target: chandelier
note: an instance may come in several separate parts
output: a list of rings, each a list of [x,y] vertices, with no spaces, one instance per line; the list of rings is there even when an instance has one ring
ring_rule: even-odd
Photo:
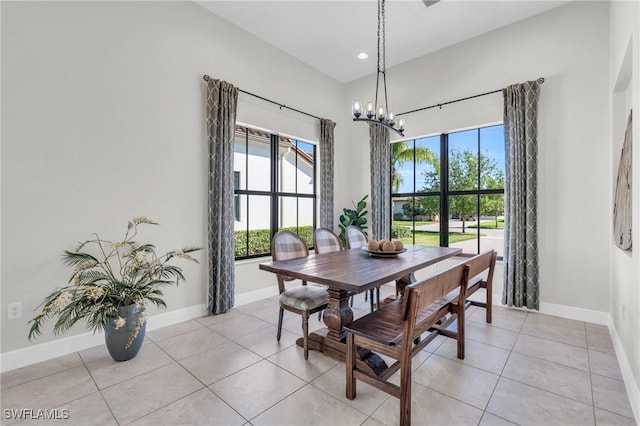
[[[376,80],[375,103],[368,100],[363,117],[362,105],[358,99],[354,100],[352,106],[353,121],[364,121],[373,123],[384,126],[398,133],[399,135],[404,136],[404,120],[400,117],[397,122],[394,113],[388,109],[386,79],[386,37],[385,22],[385,0],[378,0],[378,16],[377,39],[377,71]],[[381,74],[384,97],[384,104],[378,104],[378,97],[380,86],[380,78]],[[382,57],[382,67],[381,64],[381,55]],[[374,104],[376,107],[374,111]]]

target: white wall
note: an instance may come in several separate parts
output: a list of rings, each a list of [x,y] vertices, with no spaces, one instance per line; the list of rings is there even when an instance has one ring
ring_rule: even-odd
[[[640,418],[640,243],[640,156],[640,110],[638,78],[640,77],[639,60],[640,55],[639,36],[640,9],[637,2],[624,2],[616,1],[611,3],[610,22],[609,90],[612,101],[611,116],[611,144],[609,178],[609,207],[613,204],[615,185],[628,115],[633,108],[632,189],[632,238],[634,246],[632,251],[622,251],[613,243],[613,233],[609,241],[611,267],[610,284],[611,282],[609,308],[613,324],[620,346],[616,348],[617,355],[624,355],[635,383],[626,382],[627,387],[636,416]],[[608,221],[612,224],[612,207]]]
[[[603,2],[576,2],[389,69],[387,75],[390,109],[401,112],[502,88],[510,84],[544,77],[546,81],[541,87],[539,113],[539,215],[540,295],[542,303],[564,305],[602,312],[608,311],[610,176],[608,164],[604,159],[608,158],[609,101],[608,90],[608,5]],[[495,94],[406,116],[407,138],[502,121],[503,95]],[[369,192],[368,138],[366,125],[349,125],[344,155],[364,158],[350,175],[361,176],[348,190],[336,195],[338,204]],[[351,98],[366,99],[375,86],[370,77],[347,84],[345,110]],[[348,179],[343,171],[338,180]]]
[[[187,244],[206,246],[207,158],[203,74],[229,81],[240,88],[332,120],[344,93],[340,84],[190,2],[1,2],[2,60],[2,234],[1,317],[6,318],[6,303],[23,302],[23,318],[1,323],[1,353],[29,346],[27,321],[44,296],[67,281],[69,271],[60,263],[60,253],[96,232],[105,237],[118,238],[132,216],[147,215],[163,225],[144,230],[140,238],[155,243],[161,252]],[[314,141],[319,138],[319,121],[240,94],[237,120]],[[169,312],[205,303],[207,280],[205,252],[199,253],[200,265],[186,265],[187,284],[165,291]],[[256,286],[275,286],[275,278],[250,265],[251,280],[237,284],[239,294]],[[43,343],[55,338],[48,332],[34,343]],[[79,326],[71,334],[85,332]],[[335,130],[340,141],[341,126]]]
[[[350,103],[354,96],[364,100],[374,89],[371,77],[343,86],[190,2],[130,2],[16,3],[0,2],[2,51],[1,264],[1,318],[6,318],[6,303],[23,302],[23,319],[1,323],[1,353],[30,346],[26,338],[31,311],[51,288],[65,283],[69,272],[60,265],[59,253],[94,232],[115,236],[132,216],[146,214],[163,224],[143,235],[164,251],[186,243],[206,246],[206,137],[202,73],[230,81],[238,87],[336,121],[336,213],[369,192],[368,126],[350,122]],[[544,76],[540,97],[540,202],[541,300],[546,303],[611,313],[631,363],[638,361],[637,286],[639,279],[637,249],[631,258],[617,255],[611,245],[611,180],[618,136],[613,105],[630,102],[638,110],[638,86],[620,96],[611,95],[630,33],[635,37],[633,72],[637,81],[637,4],[612,5],[611,34],[606,3],[576,2],[388,70],[390,104],[396,113],[495,89]],[[499,94],[407,116],[407,137],[412,137],[502,121],[502,99]],[[318,121],[240,94],[238,121],[311,140],[319,139]],[[200,254],[201,264],[186,267],[187,285],[166,291],[170,311],[204,303],[206,288],[206,255]],[[272,275],[258,270],[256,261],[244,261],[236,267],[238,297],[259,289],[276,289]],[[634,149],[634,183],[637,179],[639,149]],[[621,304],[626,302],[626,319],[621,318]],[[634,215],[635,240],[640,228]],[[37,342],[53,340],[48,333]],[[638,197],[634,197],[634,212],[638,212]],[[638,119],[633,138],[638,141]]]

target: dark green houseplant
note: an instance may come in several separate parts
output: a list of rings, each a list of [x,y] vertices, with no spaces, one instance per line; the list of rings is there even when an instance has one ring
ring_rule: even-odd
[[[357,226],[366,234],[366,227],[367,220],[365,216],[368,212],[366,210],[366,200],[369,196],[366,195],[356,204],[352,202],[356,210],[345,208],[343,208],[343,214],[339,218],[339,222],[340,233],[339,237],[344,247],[347,248],[346,232],[346,228],[351,225]]]

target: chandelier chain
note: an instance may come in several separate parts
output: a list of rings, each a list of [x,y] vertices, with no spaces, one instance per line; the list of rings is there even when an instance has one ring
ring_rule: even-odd
[[[383,0],[381,2],[381,6],[382,28],[382,50],[383,66],[382,68],[383,72],[386,72],[386,32],[385,5],[385,1]]]
[[[382,2],[378,1],[378,13],[377,18],[378,16],[377,25],[377,71],[380,72],[380,45],[381,19],[380,20],[381,13],[381,3]]]

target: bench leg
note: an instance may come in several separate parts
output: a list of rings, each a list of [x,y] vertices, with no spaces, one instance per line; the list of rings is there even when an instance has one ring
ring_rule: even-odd
[[[346,341],[347,351],[345,365],[346,363],[346,397],[352,401],[356,396],[356,380],[354,376],[353,372],[355,368],[356,360],[356,352],[354,342],[354,335],[348,332],[346,336]]]
[[[457,356],[460,360],[465,358],[465,309],[464,305],[458,305],[457,320]]]
[[[492,287],[493,286],[489,285],[485,288],[486,290],[486,322],[491,324],[492,320]]]
[[[400,362],[401,363],[400,370],[400,400],[399,398],[400,406],[400,426],[410,426],[411,422],[411,380],[412,364],[411,351],[409,350],[402,354]]]

